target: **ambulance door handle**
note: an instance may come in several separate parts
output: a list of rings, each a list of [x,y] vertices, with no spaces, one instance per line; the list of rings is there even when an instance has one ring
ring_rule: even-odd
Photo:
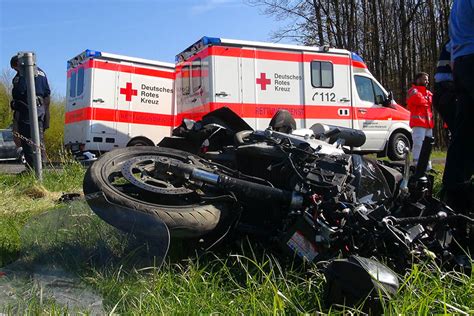
[[[93,99],[93,102],[102,103],[106,102],[101,98],[98,99]]]
[[[365,109],[358,109],[358,113],[359,112],[363,114],[367,113],[367,110]]]
[[[340,102],[349,102],[350,100],[346,98],[342,98],[341,97]]]
[[[222,97],[228,97],[226,96],[230,95],[225,92],[218,92],[220,93],[216,93],[215,96]]]

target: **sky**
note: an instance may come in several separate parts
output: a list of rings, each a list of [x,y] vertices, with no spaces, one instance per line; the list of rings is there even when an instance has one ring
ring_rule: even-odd
[[[20,51],[35,51],[38,66],[46,72],[51,87],[55,96],[64,96],[66,88],[66,62],[86,49],[96,50],[111,53],[174,63],[175,55],[204,36],[246,40],[271,41],[271,32],[277,30],[283,23],[262,14],[262,8],[252,7],[242,0],[53,0],[0,0],[0,71],[8,70],[10,58]]]

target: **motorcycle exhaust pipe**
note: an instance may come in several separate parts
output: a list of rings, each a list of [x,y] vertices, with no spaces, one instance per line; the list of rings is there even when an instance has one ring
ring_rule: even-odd
[[[176,161],[171,161],[167,159],[156,161],[156,167],[162,170],[169,170],[176,174],[182,174],[184,177],[214,185],[219,188],[225,190],[253,199],[262,201],[269,200],[278,202],[289,205],[290,209],[299,209],[303,204],[303,196],[295,192],[288,191],[252,182],[224,175],[215,174],[215,173],[203,170],[191,165]]]

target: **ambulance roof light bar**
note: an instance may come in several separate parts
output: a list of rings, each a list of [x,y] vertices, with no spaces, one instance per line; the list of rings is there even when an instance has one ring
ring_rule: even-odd
[[[356,61],[358,61],[364,63],[365,63],[363,59],[356,53],[355,52],[351,52],[352,59]]]
[[[73,68],[75,67],[83,61],[88,58],[93,57],[99,57],[103,54],[99,51],[87,49],[85,51],[73,58],[67,62],[67,69]]]
[[[184,51],[177,55],[175,59],[176,63],[182,62],[183,61],[196,53],[204,47],[208,45],[218,44],[222,43],[220,38],[210,37],[204,36],[199,40],[184,50]]]
[[[171,63],[163,62],[152,60],[121,55],[109,53],[101,51],[87,49],[83,52],[67,62],[67,69],[74,68],[81,64],[86,60],[91,59],[100,59],[110,61],[119,62],[123,61],[133,63],[137,63],[145,65],[149,65],[157,67],[162,67],[174,71],[175,65]]]
[[[102,55],[103,54],[99,51],[92,50],[86,49],[85,53],[86,55],[86,57],[97,57]]]

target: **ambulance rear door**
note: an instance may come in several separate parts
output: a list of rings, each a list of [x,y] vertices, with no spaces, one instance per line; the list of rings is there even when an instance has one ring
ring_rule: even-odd
[[[353,128],[352,117],[353,113],[351,96],[350,65],[350,59],[349,54],[322,53],[305,52],[303,57],[304,63],[304,94],[306,127],[310,127],[316,123],[321,123]]]
[[[210,70],[212,74],[212,83],[210,92],[215,102],[215,107],[211,107],[211,108],[227,106],[240,115],[242,115],[241,94],[240,61],[240,57],[213,55]]]
[[[115,117],[117,106],[118,75],[116,70],[108,70],[95,67],[93,69],[93,82],[92,105],[92,116],[95,120],[91,122],[91,132],[94,137],[102,138],[102,141],[92,141],[95,142],[102,142],[104,137],[107,135],[116,135],[116,126]]]
[[[79,150],[79,144],[85,144],[88,139],[89,141],[90,125],[90,118],[88,115],[92,99],[92,68],[88,67],[87,68],[88,60],[86,60],[81,63],[70,67],[67,72],[66,110],[65,117],[65,124],[64,137],[65,145],[71,144],[73,150]]]

